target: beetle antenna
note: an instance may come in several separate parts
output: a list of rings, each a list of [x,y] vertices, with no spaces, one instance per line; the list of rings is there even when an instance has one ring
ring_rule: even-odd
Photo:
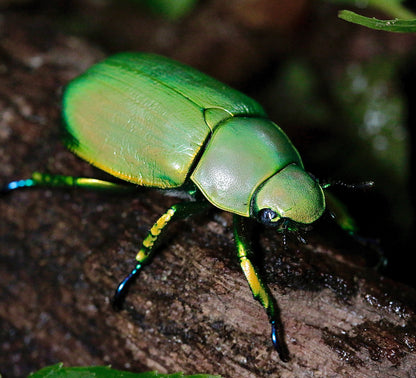
[[[351,190],[365,190],[373,188],[375,186],[375,182],[373,181],[365,181],[358,183],[347,183],[341,180],[326,180],[320,183],[320,184],[323,189],[325,189],[331,187],[340,187]]]

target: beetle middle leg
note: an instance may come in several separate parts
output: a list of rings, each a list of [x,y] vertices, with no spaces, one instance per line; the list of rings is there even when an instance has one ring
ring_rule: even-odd
[[[211,207],[207,201],[191,201],[189,202],[184,202],[173,205],[156,221],[149,231],[142,244],[142,246],[136,256],[136,265],[128,275],[121,281],[116,290],[113,299],[112,304],[115,309],[121,309],[129,287],[134,280],[138,275],[143,265],[147,264],[153,255],[157,247],[157,243],[166,231],[169,224],[174,220],[181,219]]]
[[[325,197],[329,214],[339,227],[349,234],[356,242],[365,247],[370,247],[375,254],[376,262],[374,265],[374,269],[384,268],[387,264],[387,260],[381,247],[379,240],[363,237],[357,234],[358,228],[354,220],[347,208],[337,197],[327,190],[325,190]],[[368,189],[374,186],[374,182],[366,182],[358,184],[345,184],[341,182],[336,182],[336,185],[339,185],[349,189]],[[327,187],[329,187],[328,183]]]
[[[262,280],[251,260],[252,252],[247,234],[246,225],[246,219],[235,214],[233,223],[235,243],[240,264],[255,299],[261,303],[268,315],[272,330],[271,332],[272,342],[282,361],[289,361],[289,355],[283,334],[283,327],[281,323],[279,312],[276,302],[269,289]]]

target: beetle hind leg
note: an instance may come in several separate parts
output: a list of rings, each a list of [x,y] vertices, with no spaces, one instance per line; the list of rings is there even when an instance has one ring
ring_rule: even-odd
[[[276,302],[269,289],[262,281],[259,274],[253,264],[251,260],[252,251],[247,237],[247,233],[245,225],[246,220],[240,216],[234,214],[234,235],[237,252],[241,267],[244,273],[254,297],[257,300],[262,304],[269,318],[269,321],[271,325],[271,336],[273,344],[281,360],[285,362],[289,361],[289,355],[283,334],[283,327],[281,323],[279,312]]]
[[[12,181],[0,188],[0,194],[6,194],[17,189],[36,188],[77,188],[118,192],[131,191],[136,190],[136,186],[131,184],[118,184],[113,182],[91,178],[48,174],[44,173],[34,172],[31,177],[32,178]]]
[[[149,262],[153,255],[161,238],[166,231],[169,224],[174,220],[181,219],[193,214],[207,209],[210,205],[207,201],[193,201],[191,202],[185,202],[176,204],[170,207],[152,226],[143,242],[141,247],[136,256],[137,263],[130,273],[121,281],[116,290],[112,302],[113,307],[118,310],[121,308],[130,286],[137,277],[143,265],[145,265]]]

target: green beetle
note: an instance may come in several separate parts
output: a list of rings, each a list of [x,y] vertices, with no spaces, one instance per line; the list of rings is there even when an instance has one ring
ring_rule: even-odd
[[[266,309],[272,328],[272,341],[282,360],[288,360],[288,353],[280,330],[281,326],[275,301],[250,260],[251,251],[245,229],[245,220],[254,218],[267,225],[274,225],[284,229],[312,223],[322,216],[326,206],[323,187],[305,171],[300,155],[282,130],[271,121],[258,103],[241,93],[190,67],[161,56],[142,53],[120,53],[93,66],[67,86],[63,100],[63,115],[66,134],[65,143],[70,150],[95,166],[133,185],[126,185],[93,179],[34,173],[31,179],[11,182],[2,189],[3,193],[16,189],[40,186],[59,187],[83,187],[117,191],[135,189],[137,185],[156,188],[181,190],[190,197],[189,201],[176,204],[166,211],[152,227],[136,257],[137,262],[133,270],[118,286],[113,302],[116,307],[120,307],[129,286],[143,265],[147,263],[155,250],[155,243],[171,221],[205,209],[211,205],[234,214],[234,233],[239,261],[254,296]]]

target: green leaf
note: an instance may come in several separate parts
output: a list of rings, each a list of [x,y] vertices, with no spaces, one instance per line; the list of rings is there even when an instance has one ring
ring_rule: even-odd
[[[372,29],[385,31],[405,33],[416,32],[416,19],[412,20],[403,20],[399,19],[389,20],[381,20],[373,18],[369,18],[355,13],[347,10],[339,11],[338,17],[346,21],[361,25]]]
[[[326,0],[338,4],[343,4],[358,7],[362,9],[369,9],[371,8],[382,12],[388,16],[388,17],[401,19],[406,20],[411,20],[416,18],[416,15],[402,4],[404,0]]]
[[[156,372],[135,373],[115,370],[107,366],[79,367],[63,367],[63,363],[58,363],[58,364],[46,367],[34,373],[30,374],[29,378],[220,378],[220,376],[215,376],[206,374],[190,375],[184,375],[183,373],[165,374],[160,374]]]

